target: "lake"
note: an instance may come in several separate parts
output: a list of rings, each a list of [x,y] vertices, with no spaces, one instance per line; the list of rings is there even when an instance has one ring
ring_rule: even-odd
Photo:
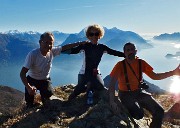
[[[138,56],[143,59],[144,59],[153,67],[155,72],[163,72],[175,69],[180,62],[179,58],[166,59],[168,58],[165,57],[167,53],[174,54],[178,51],[180,51],[180,46],[179,42],[161,41],[157,41],[151,40],[150,44],[151,43],[154,47],[149,49],[144,49],[138,52],[137,56]],[[77,84],[78,73],[81,67],[82,63],[82,56],[83,55],[80,54],[76,55],[61,55],[58,59],[58,62],[55,57],[55,62],[53,63],[53,67],[51,71],[51,77],[53,86],[55,86],[74,83],[72,84]],[[0,75],[0,84],[12,87],[22,91],[24,91],[24,86],[21,81],[19,75],[20,69],[21,71],[22,64],[13,64],[15,65],[3,66],[5,67],[0,67],[1,74]],[[120,60],[122,60],[122,58],[120,58],[104,54],[104,55],[101,62],[99,67],[102,75],[102,78],[106,77],[111,71],[115,64]],[[172,82],[173,77],[167,78],[163,80],[152,80],[146,76],[144,74],[144,78],[151,83],[157,85],[161,88],[167,90],[169,90],[169,88]],[[72,61],[70,56],[78,56],[76,60],[77,61]],[[62,56],[66,56],[67,60],[65,61],[60,58],[64,58]]]

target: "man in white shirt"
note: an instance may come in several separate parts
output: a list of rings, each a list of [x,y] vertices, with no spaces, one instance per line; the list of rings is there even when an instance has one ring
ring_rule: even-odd
[[[52,61],[55,56],[60,55],[61,51],[63,51],[79,45],[80,43],[81,42],[70,44],[69,44],[62,46],[58,46],[54,47],[54,36],[53,34],[49,32],[44,32],[40,37],[39,43],[40,47],[29,52],[25,60],[25,62],[22,68],[20,73],[20,77],[22,81],[25,86],[25,99],[27,107],[33,107],[34,101],[34,94],[35,96],[37,90],[39,90],[40,91],[41,99],[43,103],[53,95],[53,91],[52,89],[50,76],[50,72],[52,65]],[[85,43],[87,42],[83,42],[81,43]],[[28,74],[27,76],[25,75]]]

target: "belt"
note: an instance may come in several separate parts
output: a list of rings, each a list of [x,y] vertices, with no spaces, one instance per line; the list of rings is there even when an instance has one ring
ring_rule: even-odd
[[[27,77],[28,77],[33,80],[40,81],[48,81],[52,79],[50,77],[45,79],[39,80],[33,78],[28,75]]]

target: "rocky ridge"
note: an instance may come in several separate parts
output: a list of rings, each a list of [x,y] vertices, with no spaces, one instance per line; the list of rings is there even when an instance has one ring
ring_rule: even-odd
[[[98,98],[97,94],[94,95],[94,104],[90,106],[86,105],[86,95],[85,93],[78,96],[77,98],[70,102],[66,102],[69,95],[74,89],[74,85],[69,85],[61,87],[56,87],[54,90],[55,94],[48,103],[46,107],[42,107],[39,94],[36,95],[36,103],[40,103],[36,107],[29,109],[25,109],[24,104],[16,110],[16,114],[15,114],[6,121],[2,123],[1,127],[4,128],[43,128],[135,128],[138,124],[140,128],[148,128],[151,121],[151,117],[149,113],[145,111],[145,117],[140,120],[135,120],[131,118],[126,110],[119,101],[118,105],[123,111],[117,113],[113,113],[113,112],[109,106],[108,101],[108,96],[107,91],[101,92],[101,97],[103,98]],[[153,95],[163,106],[167,111],[174,103],[173,98],[168,95]],[[178,128],[180,124],[180,120],[171,118],[173,117],[169,117],[164,119],[163,128]],[[116,102],[118,101],[116,98]]]

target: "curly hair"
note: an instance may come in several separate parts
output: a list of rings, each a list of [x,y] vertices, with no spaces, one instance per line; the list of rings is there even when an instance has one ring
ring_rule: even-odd
[[[91,30],[97,30],[98,31],[100,35],[99,34],[99,38],[102,38],[104,35],[104,30],[102,26],[101,28],[101,26],[97,24],[93,24],[93,25],[88,26],[85,32],[86,33],[86,37],[89,37],[89,35],[91,32]]]

